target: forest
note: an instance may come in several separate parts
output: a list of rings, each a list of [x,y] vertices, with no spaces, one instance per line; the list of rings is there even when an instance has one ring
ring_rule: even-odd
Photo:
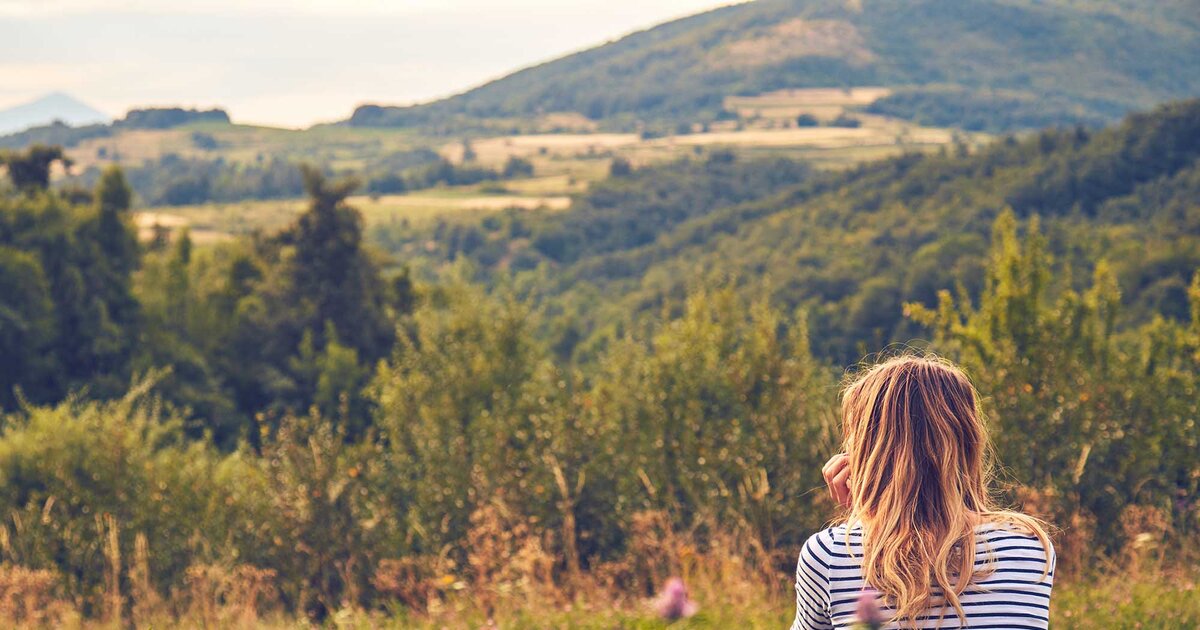
[[[565,212],[529,211],[368,230],[347,197],[363,183],[307,164],[294,172],[309,207],[285,230],[200,246],[185,231],[139,243],[130,217],[132,173],[110,166],[88,187],[51,183],[62,149],[41,145],[0,155],[8,176],[0,200],[0,484],[0,615],[32,624],[235,625],[313,623],[476,628],[495,618],[507,627],[642,627],[642,603],[673,575],[685,576],[712,627],[786,625],[796,552],[807,536],[834,515],[819,469],[838,446],[837,383],[863,361],[901,351],[935,352],[962,364],[979,388],[993,437],[1002,498],[1055,523],[1061,573],[1055,627],[1090,627],[1101,614],[1163,628],[1199,624],[1194,550],[1200,529],[1200,100],[1171,103],[1103,130],[1057,129],[929,155],[913,154],[827,172],[784,158],[747,158],[716,149],[661,166],[615,165]]]

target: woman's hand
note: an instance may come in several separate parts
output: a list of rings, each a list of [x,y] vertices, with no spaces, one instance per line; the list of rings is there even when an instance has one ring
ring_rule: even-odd
[[[849,464],[849,456],[844,453],[839,453],[828,460],[822,471],[823,476],[831,496],[838,505],[848,509],[851,504],[851,497],[848,484],[850,471]]]

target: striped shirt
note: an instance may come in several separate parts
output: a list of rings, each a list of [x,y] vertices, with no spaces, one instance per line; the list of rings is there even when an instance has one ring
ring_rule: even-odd
[[[1044,550],[1038,539],[1001,524],[983,524],[976,529],[976,568],[981,574],[972,581],[960,598],[966,617],[961,625],[954,607],[947,605],[943,619],[941,607],[914,618],[917,628],[948,628],[1042,630],[1048,627],[1049,607],[1055,562],[1054,549]],[[850,531],[847,542],[846,525],[829,528],[810,537],[800,554],[796,576],[797,613],[791,630],[822,630],[851,628],[856,621],[855,612],[859,597],[865,586],[862,574],[862,530],[858,526]],[[885,618],[890,618],[891,613],[881,597],[878,602]],[[892,622],[886,628],[911,627]],[[1048,561],[1050,570],[1044,579],[1042,575]]]

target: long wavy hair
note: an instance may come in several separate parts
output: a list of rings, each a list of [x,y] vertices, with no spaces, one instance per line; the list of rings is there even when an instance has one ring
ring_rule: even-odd
[[[1050,549],[1044,524],[1027,515],[997,507],[990,496],[991,449],[975,389],[963,371],[948,361],[932,356],[901,355],[859,372],[842,391],[844,451],[849,457],[851,506],[845,521],[849,527],[863,526],[863,574],[867,584],[885,596],[897,620],[906,623],[938,607],[944,619],[948,605],[954,608],[961,623],[966,618],[959,598],[974,578],[987,570],[975,571],[976,527],[983,522],[1004,523],[1038,537],[1044,549]]]

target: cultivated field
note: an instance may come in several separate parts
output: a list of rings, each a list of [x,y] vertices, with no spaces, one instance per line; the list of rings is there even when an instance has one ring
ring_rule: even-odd
[[[726,99],[726,109],[738,113],[739,119],[693,126],[692,132],[659,137],[652,134],[598,132],[595,124],[576,114],[549,114],[525,123],[529,129],[554,129],[558,132],[455,138],[423,136],[406,129],[373,129],[327,125],[301,131],[242,125],[201,124],[166,130],[126,130],[112,137],[87,141],[69,151],[77,170],[112,163],[134,165],[166,155],[252,164],[271,158],[322,164],[337,172],[361,173],[392,153],[432,147],[446,160],[461,165],[469,147],[474,165],[499,170],[512,157],[532,162],[536,176],[495,183],[379,197],[354,197],[351,202],[364,213],[368,226],[402,221],[417,222],[440,216],[495,212],[509,207],[567,209],[571,195],[584,191],[589,183],[606,177],[612,160],[621,157],[638,166],[669,161],[718,149],[753,155],[778,155],[807,160],[823,168],[839,168],[904,152],[934,150],[959,141],[975,145],[987,141],[987,136],[940,128],[924,127],[896,119],[866,114],[854,110],[890,93],[888,89],[867,87],[848,89],[795,89]],[[173,229],[188,226],[197,242],[209,242],[256,231],[273,231],[283,227],[303,210],[303,200],[276,200],[143,209],[136,217],[142,237],[151,237],[155,226]],[[819,126],[798,126],[796,116],[806,113],[818,118]],[[214,148],[199,148],[193,138],[203,133],[216,142]],[[828,126],[837,117],[851,117],[858,126]]]
[[[510,157],[520,157],[534,162],[536,172],[548,175],[564,175],[584,182],[602,177],[611,158],[621,156],[638,165],[668,161],[709,149],[724,148],[743,153],[769,153],[810,160],[819,167],[835,168],[910,151],[934,150],[958,141],[976,145],[986,141],[987,136],[948,129],[924,127],[880,116],[855,114],[860,127],[799,127],[768,119],[752,125],[713,125],[709,131],[645,139],[636,134],[556,134],[508,136],[473,140],[469,143],[479,164],[498,168]],[[442,144],[438,152],[451,161],[460,162],[464,151],[463,141]]]
[[[754,96],[732,96],[725,99],[724,106],[726,110],[735,112],[742,118],[793,119],[802,114],[810,114],[823,121],[831,120],[853,108],[864,106],[891,94],[892,89],[880,87],[857,87],[844,89],[830,88],[790,89],[776,91]]]
[[[271,233],[284,228],[305,210],[308,202],[302,199],[292,200],[270,200],[149,208],[135,213],[135,221],[142,240],[153,238],[156,226],[174,231],[186,226],[197,243],[211,243],[254,232]],[[347,201],[362,213],[366,226],[405,222],[415,225],[441,217],[474,213],[485,214],[510,208],[563,210],[569,207],[570,198],[562,195],[487,194],[474,189],[427,191],[405,195],[365,196],[352,197]],[[539,180],[529,180],[526,185],[536,189]]]

